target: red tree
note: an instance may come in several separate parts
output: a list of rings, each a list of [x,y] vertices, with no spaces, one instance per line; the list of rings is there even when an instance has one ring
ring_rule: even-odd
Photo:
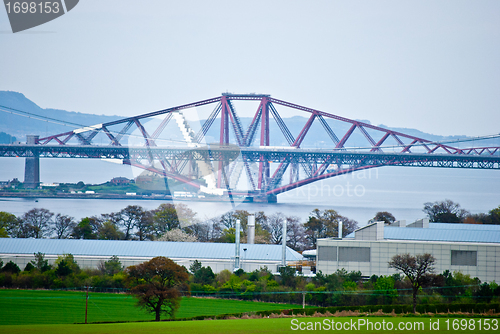
[[[138,298],[138,306],[139,306],[156,315],[155,320],[160,322],[160,314],[163,313],[173,318],[179,306],[181,295],[183,289],[187,290],[188,273],[184,267],[178,265],[173,261],[165,257],[155,257],[149,261],[133,266],[128,267],[126,271],[128,275],[127,285],[130,289],[129,293]]]

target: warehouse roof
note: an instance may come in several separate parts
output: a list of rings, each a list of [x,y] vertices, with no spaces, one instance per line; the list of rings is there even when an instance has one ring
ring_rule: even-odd
[[[462,242],[498,243],[500,243],[500,225],[461,224],[435,223],[429,223],[428,228],[418,228],[391,226],[384,226],[384,240],[408,240],[431,241]],[[355,231],[346,237],[347,238],[354,238]]]
[[[384,239],[395,240],[414,240],[437,241],[464,242],[500,243],[500,230],[475,229],[465,228],[450,228],[447,226],[441,228],[438,226],[431,226],[434,225],[449,225],[447,224],[432,224],[432,222],[428,228],[405,228],[386,226],[384,229]],[[456,226],[460,224],[452,224]]]
[[[165,256],[171,258],[210,259],[230,259],[235,257],[235,243],[225,243],[179,242],[149,241],[98,240],[60,239],[32,239],[10,238],[0,238],[0,254],[31,254],[39,252],[49,255],[71,254],[77,256],[101,256],[110,257],[114,255],[121,257],[146,257]],[[249,260],[281,260],[282,254],[282,246],[265,244],[240,244],[240,257]],[[286,261],[295,261],[302,260],[302,255],[287,247],[286,256]]]

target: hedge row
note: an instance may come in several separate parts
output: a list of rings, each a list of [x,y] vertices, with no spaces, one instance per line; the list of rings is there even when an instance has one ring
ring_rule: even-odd
[[[290,309],[276,310],[260,311],[249,313],[264,317],[268,317],[272,314],[299,315],[311,316],[316,313],[325,314],[327,311],[333,314],[338,311],[357,311],[361,313],[371,313],[381,310],[385,313],[392,313],[393,309],[396,314],[405,314],[412,315],[412,305],[368,305],[366,306],[349,306],[323,307],[300,309]],[[462,303],[458,304],[425,304],[417,306],[417,312],[422,314],[427,312],[436,313],[461,312],[468,313],[485,313],[493,309],[494,313],[500,312],[500,303]],[[240,318],[246,314],[250,314],[247,312],[237,313],[220,314],[216,316],[196,316],[191,318],[175,319],[176,321],[197,320],[203,320],[207,318],[220,319],[225,319],[233,317]],[[168,319],[167,321],[172,321],[173,319]]]
[[[390,313],[394,311],[397,314],[401,314],[412,313],[412,305],[368,305],[364,306],[341,306],[331,307],[309,308],[303,309],[277,310],[255,312],[257,314],[263,316],[268,316],[273,313],[282,313],[289,315],[305,315],[310,316],[317,312],[323,314],[327,312],[334,313],[338,311],[358,311],[361,313],[371,313],[380,310],[385,313]],[[417,305],[417,312],[422,314],[427,312],[436,313],[461,312],[467,313],[485,313],[493,309],[494,313],[500,312],[500,303],[462,303],[458,304],[427,304]]]

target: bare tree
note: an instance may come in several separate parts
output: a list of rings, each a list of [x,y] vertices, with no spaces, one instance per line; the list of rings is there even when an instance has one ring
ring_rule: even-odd
[[[144,211],[140,218],[136,221],[135,225],[136,229],[135,235],[140,238],[139,239],[140,241],[147,240],[147,239],[152,240],[153,238],[153,213],[150,211]]]
[[[130,205],[123,209],[119,213],[119,223],[124,229],[124,239],[127,240],[131,239],[132,235],[132,232],[136,225],[141,221],[145,211],[141,206],[134,205]]]
[[[56,234],[57,239],[64,239],[68,238],[76,225],[76,224],[73,217],[67,216],[68,215],[57,214],[54,220],[54,231]]]
[[[21,228],[23,232],[21,237],[30,238],[42,238],[46,236],[50,233],[52,221],[53,213],[46,209],[34,208],[24,214],[21,218],[22,226]]]
[[[403,272],[412,284],[413,300],[413,313],[416,313],[416,300],[419,289],[427,279],[428,274],[433,273],[436,260],[430,253],[426,253],[422,255],[411,256],[410,254],[396,255],[393,257],[389,263],[389,267]]]
[[[287,244],[289,247],[297,251],[301,251],[305,249],[307,242],[304,225],[300,223],[300,218],[295,216],[286,216],[287,224],[287,233],[288,237]]]
[[[445,200],[432,203],[430,202],[424,203],[424,207],[423,211],[428,215],[430,222],[451,223],[459,223],[463,222],[465,218],[469,215],[468,211],[461,208],[459,204],[447,199]]]
[[[282,234],[283,224],[286,220],[286,218],[284,214],[280,212],[277,212],[267,217],[267,224],[266,228],[270,234],[270,242],[274,244],[281,244],[282,240]]]
[[[358,222],[354,220],[348,218],[344,216],[340,216],[339,219],[343,223],[342,226],[342,236],[346,236],[351,233],[358,229]]]
[[[211,241],[211,227],[212,226],[207,223],[197,223],[183,229],[186,231],[186,232],[194,236],[198,240],[202,242],[206,242]]]

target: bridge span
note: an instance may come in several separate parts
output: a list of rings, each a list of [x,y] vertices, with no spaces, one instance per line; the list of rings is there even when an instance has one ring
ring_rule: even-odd
[[[26,169],[25,180],[35,187],[39,181],[39,158],[119,159],[121,163],[141,168],[161,176],[186,183],[203,192],[222,195],[228,191],[264,200],[275,201],[278,194],[319,180],[357,171],[384,166],[403,166],[445,168],[500,169],[500,147],[488,146],[464,148],[436,142],[272,98],[270,95],[248,94],[223,94],[218,97],[123,119],[103,124],[99,124],[45,137],[29,136],[27,144],[9,145],[0,145],[0,157],[26,157]],[[195,134],[183,113],[190,109],[211,104],[216,105]],[[308,116],[300,132],[294,136],[278,110],[283,112],[291,109],[302,112]],[[326,149],[304,148],[304,141],[311,132],[313,122],[330,144]],[[257,106],[249,125],[245,127],[235,109],[235,102],[244,103],[252,100]],[[177,127],[183,138],[182,145],[162,145],[162,136],[169,132],[168,123]],[[271,146],[270,121],[275,122],[283,139],[288,145],[279,147]],[[135,131],[141,139],[140,144],[132,145],[123,139]],[[356,148],[347,146],[354,136],[363,140],[364,146]],[[206,144],[216,131],[219,141],[214,144]],[[243,186],[240,181],[243,175],[246,182]],[[158,122],[147,122],[153,119]]]

